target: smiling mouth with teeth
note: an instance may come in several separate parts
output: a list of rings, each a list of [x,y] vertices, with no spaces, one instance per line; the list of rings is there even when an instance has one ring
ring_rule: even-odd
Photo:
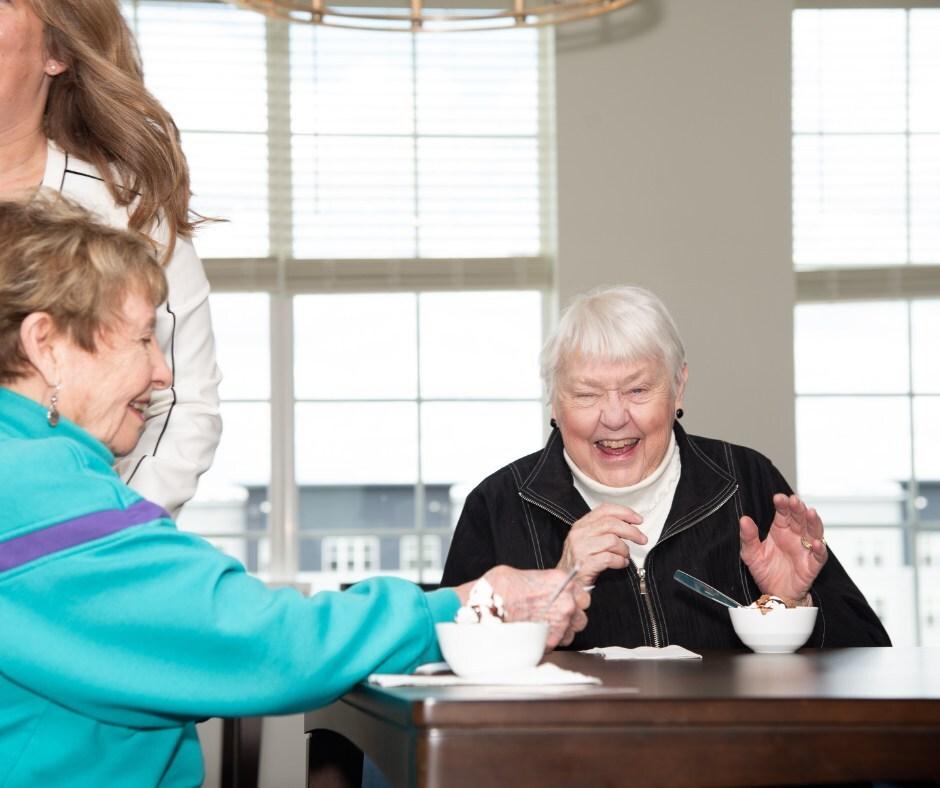
[[[638,444],[640,438],[627,438],[629,439],[611,440],[600,440],[595,442],[595,445],[602,449],[613,451],[632,448]]]

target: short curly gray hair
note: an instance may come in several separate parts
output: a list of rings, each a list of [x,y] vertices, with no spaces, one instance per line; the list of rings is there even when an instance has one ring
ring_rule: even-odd
[[[164,271],[158,263],[154,244],[142,234],[103,226],[91,212],[49,190],[42,190],[31,202],[0,201],[0,384],[11,382],[26,374],[29,364],[20,341],[20,325],[33,312],[48,312],[58,330],[65,332],[84,350],[94,353],[100,332],[113,326],[119,320],[124,299],[129,292],[137,291],[155,307],[166,299],[167,285]]]
[[[685,350],[676,325],[662,301],[652,292],[638,286],[620,286],[600,289],[576,297],[563,313],[555,330],[545,343],[540,356],[541,375],[550,401],[554,396],[556,381],[568,358],[574,355],[617,362],[633,362],[643,359],[654,359],[663,363],[671,379],[673,392],[679,384],[685,363]]]

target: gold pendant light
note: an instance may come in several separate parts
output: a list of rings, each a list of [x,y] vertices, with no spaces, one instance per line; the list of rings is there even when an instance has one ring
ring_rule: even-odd
[[[566,1],[534,0],[530,6],[523,0],[482,0],[454,8],[449,0],[438,0],[434,8],[426,8],[423,0],[411,0],[407,6],[389,7],[393,3],[356,0],[336,5],[326,0],[229,0],[236,5],[264,13],[269,16],[290,21],[344,28],[409,32],[457,32],[543,26],[590,18],[611,12],[633,3],[638,0],[574,0]]]

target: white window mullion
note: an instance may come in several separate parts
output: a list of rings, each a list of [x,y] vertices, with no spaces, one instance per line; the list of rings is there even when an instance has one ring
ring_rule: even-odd
[[[291,257],[293,249],[291,155],[289,27],[284,20],[266,19],[266,54],[268,122],[268,214],[270,250],[276,263],[277,287],[271,295],[270,323],[271,361],[271,504],[268,525],[271,552],[270,571],[273,579],[294,578],[299,568],[298,499],[294,468],[293,306],[293,300],[286,287],[286,261]]]
[[[426,527],[426,492],[424,478],[422,456],[422,432],[423,400],[421,374],[422,351],[421,342],[421,295],[416,293],[415,300],[416,319],[415,324],[415,340],[417,348],[417,360],[416,367],[417,417],[416,421],[417,431],[417,482],[415,488],[414,504],[415,508],[415,529],[418,548],[417,582],[423,582],[424,564],[422,557],[424,531]]]
[[[412,176],[413,195],[412,199],[413,211],[413,234],[414,252],[416,257],[421,258],[421,242],[422,238],[420,220],[420,193],[421,187],[419,175],[420,156],[418,137],[419,115],[418,76],[417,62],[418,58],[416,34],[410,34],[411,73],[412,119],[412,155],[413,159]]]
[[[913,574],[913,609],[916,643],[923,643],[920,584],[919,535],[920,534],[917,501],[919,495],[915,440],[910,440],[910,457],[911,477],[908,484],[908,520],[902,528],[906,551],[911,563]],[[912,306],[909,301],[906,306],[908,346],[908,402],[910,425],[915,425],[914,399],[915,394],[914,375],[914,356],[913,352],[914,336]]]
[[[293,299],[289,294],[271,294],[270,323],[272,380],[271,389],[271,457],[270,510],[268,524],[271,549],[270,573],[273,579],[294,578],[299,568],[298,493],[295,478],[294,446],[293,323]]]
[[[290,55],[288,22],[282,20],[267,18],[266,23],[266,54],[268,122],[268,204],[270,251],[272,257],[277,260],[287,260],[293,256],[292,167],[292,152],[290,118]]]
[[[904,63],[905,69],[904,78],[905,82],[904,101],[905,145],[904,150],[905,160],[904,164],[905,174],[905,192],[904,196],[905,204],[905,258],[909,263],[912,259],[912,249],[911,232],[912,228],[911,207],[911,145],[912,141],[911,126],[911,24],[910,13],[906,13],[905,18],[905,56]]]
[[[541,334],[543,340],[557,321],[559,306],[556,299],[552,297],[552,285],[557,279],[558,246],[557,231],[557,171],[555,131],[557,127],[554,97],[555,93],[555,30],[551,27],[544,27],[539,32],[538,44],[539,68],[539,159],[540,247],[542,257],[550,268],[542,285]],[[546,392],[543,388],[543,436],[546,441],[550,433],[550,408]]]
[[[555,104],[553,98],[555,94],[555,37],[553,28],[545,27],[539,30],[537,50],[540,65],[538,83],[539,173],[540,233],[540,250],[542,255],[557,259],[557,188],[555,132],[556,126]]]

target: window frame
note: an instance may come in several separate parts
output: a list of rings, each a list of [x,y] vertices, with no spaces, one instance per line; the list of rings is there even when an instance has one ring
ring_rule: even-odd
[[[258,573],[275,581],[294,581],[300,574],[300,541],[306,538],[328,538],[337,534],[327,531],[299,529],[299,490],[295,475],[295,407],[300,400],[294,393],[294,296],[308,294],[488,291],[538,291],[542,301],[542,335],[553,314],[552,305],[555,283],[555,205],[554,38],[549,28],[538,29],[538,127],[540,255],[493,258],[430,258],[308,259],[292,257],[292,148],[290,72],[290,23],[264,16],[268,114],[267,130],[269,255],[265,257],[206,257],[201,259],[213,293],[261,293],[269,297],[270,387],[271,472],[266,529],[222,534],[258,544],[267,537],[269,554],[266,571]],[[423,545],[425,535],[436,535],[425,529],[423,504],[425,483],[420,477],[415,484],[416,523],[409,532]],[[345,536],[391,536],[388,529],[361,529]],[[136,31],[138,0],[127,0],[127,16]],[[424,560],[418,561],[417,582],[425,581]],[[222,0],[171,0],[175,2],[218,3]],[[415,37],[416,33],[396,32],[389,35]]]
[[[933,264],[911,263],[909,258],[905,263],[892,265],[840,266],[813,268],[798,268],[794,262],[795,288],[795,307],[803,304],[888,301],[905,301],[909,310],[912,301],[940,299],[940,261]],[[922,559],[919,543],[921,534],[940,533],[940,520],[920,519],[916,503],[919,494],[914,457],[914,423],[911,419],[911,477],[904,494],[906,518],[898,523],[845,523],[826,525],[827,529],[886,529],[900,532],[908,562],[901,566],[911,566],[914,612],[913,629],[917,644],[923,643],[923,621],[921,591],[921,571],[927,564]],[[876,10],[880,9],[895,10],[940,9],[940,0],[794,0],[793,10]],[[906,392],[893,395],[907,400],[913,411],[914,387],[910,383]],[[794,399],[839,396],[835,394],[804,394],[794,391]],[[908,319],[908,348],[910,353],[912,327]],[[791,128],[791,142],[798,136]]]

